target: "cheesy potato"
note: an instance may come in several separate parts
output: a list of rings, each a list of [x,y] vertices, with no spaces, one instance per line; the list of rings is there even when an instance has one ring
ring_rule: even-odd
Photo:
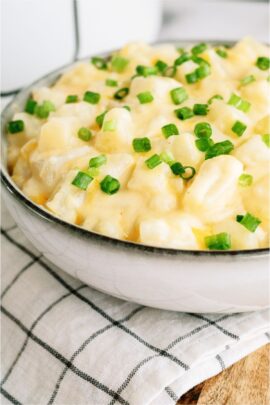
[[[26,103],[24,111],[16,113],[7,128],[8,145],[8,166],[13,180],[28,198],[62,219],[91,231],[115,238],[153,246],[197,250],[253,249],[267,247],[269,243],[269,174],[270,152],[269,70],[270,64],[268,47],[249,38],[245,38],[233,47],[208,45],[203,43],[181,49],[169,44],[152,47],[142,43],[130,44],[106,58],[94,57],[88,62],[79,62],[63,74],[54,85],[35,89]]]

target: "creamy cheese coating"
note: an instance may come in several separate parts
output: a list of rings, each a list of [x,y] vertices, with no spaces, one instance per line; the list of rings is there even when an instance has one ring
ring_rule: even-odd
[[[104,66],[94,62],[78,63],[71,68],[50,88],[36,88],[31,97],[40,107],[49,100],[53,107],[45,119],[34,111],[16,113],[12,121],[23,121],[23,130],[8,131],[8,166],[13,179],[27,197],[62,219],[92,231],[116,238],[149,245],[182,249],[208,249],[206,237],[226,233],[230,237],[230,249],[254,249],[268,246],[269,236],[269,166],[270,160],[269,137],[269,66],[258,66],[258,58],[269,58],[269,48],[246,37],[231,48],[207,46],[200,52],[185,50],[189,56],[185,62],[174,63],[184,53],[171,44],[152,47],[142,43],[129,44],[116,53]],[[195,126],[199,123],[209,123],[212,130],[211,145],[229,140],[232,149],[207,159],[208,150],[201,151],[197,141],[202,139],[195,134]],[[120,183],[120,189],[112,195],[101,189],[101,182],[108,174]],[[169,69],[162,68],[154,74],[136,72],[136,66],[154,67],[157,61],[165,62]],[[192,178],[174,173],[171,166],[178,161],[182,167],[188,166],[196,171]],[[79,187],[71,183],[79,172],[86,173],[91,180],[87,187]],[[149,138],[151,150],[135,151],[133,141],[138,138]],[[248,213],[259,222],[254,230],[245,227],[238,215],[244,216]],[[188,75],[202,66],[208,68],[208,72],[193,83],[188,82]],[[89,169],[89,159],[101,155],[106,155],[106,162],[93,170]],[[184,88],[187,95],[185,100],[175,103],[171,90]],[[182,120],[174,111],[189,106],[192,116]],[[170,123],[177,127],[178,133],[167,137],[162,128]],[[145,161],[157,154],[161,163],[150,169]],[[91,130],[91,138],[84,140],[77,135],[81,127]],[[207,104],[206,115],[197,115],[195,104]],[[87,101],[84,96],[87,91],[99,94],[99,100]],[[129,92],[119,99],[114,95],[121,88],[127,88]],[[150,94],[150,102],[141,102],[138,96],[142,93]],[[238,121],[245,128],[242,134],[232,129]],[[69,95],[77,96],[75,102],[66,102]],[[103,123],[95,118],[105,112]],[[249,181],[243,184],[243,174],[248,174]],[[239,97],[233,103],[232,95]]]

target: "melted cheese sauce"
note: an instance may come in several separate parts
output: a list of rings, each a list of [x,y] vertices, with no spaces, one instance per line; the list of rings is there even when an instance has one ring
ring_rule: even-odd
[[[269,70],[261,70],[256,65],[257,57],[270,55],[267,47],[247,37],[230,49],[226,49],[227,57],[221,58],[211,46],[198,56],[211,64],[211,74],[193,84],[188,84],[185,76],[199,66],[193,61],[189,60],[178,66],[174,78],[157,75],[131,77],[135,74],[137,65],[154,66],[159,59],[171,66],[180,54],[172,44],[152,47],[140,43],[127,45],[117,55],[129,60],[123,72],[99,69],[91,63],[78,63],[61,77],[54,86],[35,89],[32,96],[39,104],[48,99],[56,106],[46,120],[24,112],[16,113],[12,119],[24,121],[24,131],[9,135],[8,164],[13,179],[27,197],[62,219],[92,231],[112,237],[150,245],[183,249],[206,249],[205,236],[226,232],[231,236],[231,249],[250,249],[268,246],[269,218],[269,172],[270,150],[261,135],[269,133]],[[235,148],[228,154],[205,160],[205,153],[197,149],[194,128],[198,122],[208,122],[212,128],[212,140],[216,143],[229,140]],[[153,169],[148,168],[144,161],[154,154],[168,153],[173,160],[196,169],[195,177],[187,181],[174,174],[165,161]],[[107,162],[100,167],[86,191],[71,184],[78,171],[87,171],[89,159],[101,154],[106,154]],[[205,103],[217,93],[224,99],[214,99],[209,106],[209,113],[204,116],[195,115],[187,120],[179,120],[174,112],[176,108],[191,107],[197,103]],[[100,182],[108,174],[120,182],[120,190],[114,195],[105,194],[100,187]],[[236,220],[236,216],[248,212],[261,220],[255,232],[251,232]],[[149,137],[152,148],[147,152],[135,152],[132,146],[133,138]],[[246,113],[227,103],[233,93],[252,104]],[[184,86],[189,98],[179,105],[174,104],[170,94],[171,90]],[[180,134],[165,138],[161,128],[171,122],[177,126]],[[86,91],[98,92],[101,96],[96,105],[82,100]],[[82,127],[90,128],[93,136],[88,142],[78,138],[78,130]],[[140,105],[137,95],[143,92],[151,92],[154,101]],[[247,126],[242,136],[238,136],[231,129],[236,120]],[[253,180],[251,185],[244,187],[239,184],[239,178],[243,173],[250,174]],[[115,100],[114,95],[117,90],[124,87],[129,87],[129,93],[123,100]],[[96,122],[96,117],[107,110],[101,129]],[[241,79],[252,74],[255,80],[246,85],[241,85]],[[75,103],[66,103],[67,95],[77,95],[80,100]],[[106,85],[106,79],[117,80],[117,88]],[[106,130],[108,121],[113,123],[112,130]],[[122,107],[129,105],[130,111]]]

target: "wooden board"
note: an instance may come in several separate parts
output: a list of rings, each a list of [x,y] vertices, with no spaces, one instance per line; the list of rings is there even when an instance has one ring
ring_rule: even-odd
[[[268,344],[246,357],[216,376],[206,381],[195,387],[180,398],[177,404],[180,405],[255,405],[270,405],[270,367],[269,363],[270,353],[270,344]]]

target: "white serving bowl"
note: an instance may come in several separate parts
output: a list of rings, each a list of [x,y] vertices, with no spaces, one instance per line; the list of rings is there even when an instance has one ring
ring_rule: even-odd
[[[145,305],[164,309],[189,312],[218,312],[223,313],[259,310],[269,306],[269,249],[212,252],[208,251],[190,251],[152,247],[115,239],[91,232],[57,218],[48,211],[37,205],[25,197],[12,180],[6,170],[6,142],[4,134],[7,122],[11,119],[14,113],[22,110],[27,99],[33,88],[52,84],[65,71],[69,69],[70,65],[53,72],[39,80],[19,93],[2,113],[2,193],[8,209],[21,230],[40,252],[54,264],[71,275],[78,278],[87,284],[99,290],[125,300],[133,301]],[[179,46],[184,45],[178,42]]]

